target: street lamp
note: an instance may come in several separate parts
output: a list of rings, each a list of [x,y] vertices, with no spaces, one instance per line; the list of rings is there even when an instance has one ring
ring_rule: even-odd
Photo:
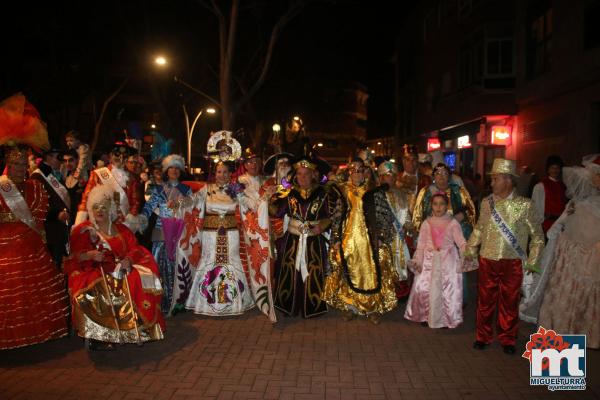
[[[165,66],[167,63],[167,61],[165,57],[161,56],[157,56],[154,61],[155,63],[156,64],[160,66]]]
[[[214,108],[210,108],[202,109],[198,112],[193,121],[191,127],[189,123],[189,116],[187,110],[184,103],[182,106],[185,118],[186,127],[187,135],[187,158],[188,168],[192,169],[191,168],[191,151],[192,139],[194,131],[195,126],[201,115],[205,112],[212,115],[216,113],[216,110]]]
[[[281,127],[278,123],[274,123],[276,124],[273,124],[272,129],[275,133],[279,133],[281,131]]]

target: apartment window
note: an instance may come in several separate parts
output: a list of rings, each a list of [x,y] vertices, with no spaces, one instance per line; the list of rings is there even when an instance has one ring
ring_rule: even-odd
[[[552,43],[553,23],[553,10],[547,1],[536,4],[529,12],[528,25],[528,77],[531,79],[541,75],[549,71],[551,66]]]
[[[591,49],[600,46],[600,1],[596,0],[586,6],[584,10],[584,49]]]
[[[486,42],[486,76],[495,75],[505,76],[514,74],[513,55],[513,42],[512,38],[506,38],[502,39],[488,39]]]
[[[471,85],[480,83],[483,73],[484,48],[483,43],[483,31],[477,31],[461,46],[459,60],[460,68],[459,83],[460,89],[465,88]]]

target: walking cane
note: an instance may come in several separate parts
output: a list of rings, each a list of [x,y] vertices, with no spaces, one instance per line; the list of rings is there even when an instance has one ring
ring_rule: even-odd
[[[135,312],[134,304],[132,300],[130,288],[127,277],[127,274],[125,274],[123,279],[124,279],[125,284],[131,309],[133,320],[134,318],[134,324],[136,331],[136,341],[138,346],[142,346],[140,331],[139,332],[138,320],[138,316],[136,310]]]

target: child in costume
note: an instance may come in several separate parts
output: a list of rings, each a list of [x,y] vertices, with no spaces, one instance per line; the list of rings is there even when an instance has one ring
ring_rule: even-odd
[[[405,318],[416,322],[427,323],[430,328],[455,328],[463,321],[462,306],[462,265],[461,258],[464,251],[466,242],[461,229],[460,223],[447,212],[449,200],[444,192],[437,192],[431,198],[431,205],[432,213],[421,226],[417,247],[413,260],[409,261],[409,266],[416,275],[407,304]]]

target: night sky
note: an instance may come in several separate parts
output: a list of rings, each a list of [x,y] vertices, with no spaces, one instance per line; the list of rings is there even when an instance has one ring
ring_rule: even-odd
[[[147,78],[160,86],[158,93],[165,94],[172,82],[151,69],[150,62],[154,54],[161,51],[169,56],[172,70],[194,85],[216,95],[217,85],[210,67],[216,68],[217,42],[217,24],[212,14],[192,0],[168,1],[133,1],[79,2],[73,1],[50,3],[36,7],[25,5],[3,24],[6,56],[1,68],[0,89],[3,98],[22,90],[42,112],[58,102],[73,102],[95,89],[108,73],[123,71]],[[370,136],[392,135],[394,126],[393,103],[394,76],[392,62],[394,38],[405,16],[394,9],[394,2],[380,1],[347,0],[343,1],[313,1],[287,26],[278,42],[268,79],[254,101],[257,107],[269,108],[269,103],[284,107],[291,94],[308,79],[355,80],[367,86],[370,94],[368,131]],[[288,1],[241,2],[259,5],[241,11],[235,67],[241,70],[250,64],[257,43],[266,38],[275,19],[286,7]],[[270,111],[262,109],[257,114],[268,116]],[[130,84],[127,90],[135,90],[136,84]],[[291,115],[296,103],[289,103]]]

